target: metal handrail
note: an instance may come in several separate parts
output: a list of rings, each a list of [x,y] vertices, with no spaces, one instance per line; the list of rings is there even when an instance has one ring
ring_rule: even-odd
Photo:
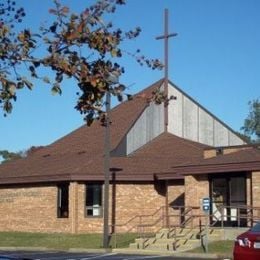
[[[201,207],[185,206],[180,206],[168,207],[179,211],[179,214],[169,214],[166,217],[166,208],[167,207],[163,206],[157,209],[154,213],[150,214],[145,214],[137,215],[122,224],[111,225],[114,230],[115,237],[117,233],[117,228],[129,226],[130,224],[130,228],[125,231],[125,233],[130,233],[136,230],[139,238],[143,238],[147,237],[145,235],[149,229],[153,233],[162,228],[165,227],[165,223],[169,222],[167,228],[169,228],[169,232],[173,234],[170,235],[177,240],[177,234],[176,229],[180,227],[184,227],[190,229],[191,232],[195,228],[200,228],[200,233],[203,234],[205,226],[202,224],[201,220],[206,217],[211,219],[210,227],[214,227],[217,222],[221,221],[221,227],[224,227],[224,222],[226,218],[236,217],[226,213],[224,209],[237,209],[237,225],[240,226],[242,220],[246,220],[246,223],[252,225],[252,223],[256,221],[260,221],[259,217],[255,216],[254,211],[260,211],[260,207],[247,206],[243,205],[234,205],[230,206],[220,205],[218,209],[211,213],[207,215],[203,214],[194,214],[193,210],[199,209]],[[178,221],[174,224],[171,224],[170,221],[166,221],[166,218],[170,219],[174,218],[185,219],[182,221]],[[151,218],[153,219],[159,213],[161,214],[156,219],[151,222]],[[217,212],[222,214],[218,218],[215,216]],[[241,210],[246,210],[245,214],[241,214]],[[199,220],[196,222],[194,221]]]

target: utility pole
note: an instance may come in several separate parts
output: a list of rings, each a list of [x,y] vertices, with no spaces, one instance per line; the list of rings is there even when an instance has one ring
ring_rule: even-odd
[[[118,75],[115,73],[109,73],[107,77],[108,88],[106,92],[105,103],[105,109],[106,113],[105,122],[104,127],[105,125],[104,142],[104,194],[103,199],[104,197],[103,216],[103,248],[108,249],[109,247],[110,234],[109,233],[109,193],[110,171],[110,152],[111,148],[110,141],[110,128],[111,120],[110,116],[111,104],[111,86],[115,84],[118,84]]]
[[[104,198],[103,227],[103,248],[109,248],[109,189],[110,169],[110,119],[111,99],[111,94],[109,89],[106,93],[106,101],[105,105],[106,111],[105,128],[104,147]]]

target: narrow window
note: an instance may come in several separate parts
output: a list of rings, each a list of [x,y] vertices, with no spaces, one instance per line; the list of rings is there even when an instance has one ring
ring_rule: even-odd
[[[102,216],[102,185],[98,184],[87,184],[86,187],[86,200],[85,198],[86,203],[86,207],[85,215],[88,217],[98,217]]]
[[[57,212],[58,218],[68,218],[69,216],[69,185],[67,184],[61,184],[63,185],[58,185],[58,191]]]

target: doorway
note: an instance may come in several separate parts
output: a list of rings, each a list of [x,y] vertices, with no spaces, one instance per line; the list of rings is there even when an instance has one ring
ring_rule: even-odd
[[[229,174],[229,176],[218,175],[216,176],[212,176],[210,180],[210,186],[211,208],[211,222],[218,226],[222,225],[227,226],[246,226],[246,219],[241,219],[240,216],[246,214],[246,209],[240,208],[247,205],[246,204],[247,199],[246,196],[246,174]]]

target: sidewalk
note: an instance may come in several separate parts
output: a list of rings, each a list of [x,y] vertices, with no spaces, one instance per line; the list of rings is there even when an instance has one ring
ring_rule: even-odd
[[[142,250],[138,249],[138,251],[131,250],[127,249],[113,249],[112,252],[117,252],[123,254],[130,254],[151,255],[156,255],[171,256],[175,256],[185,258],[192,258],[196,259],[200,258],[211,259],[231,259],[233,258],[232,254],[222,254],[202,253],[190,253],[186,252],[162,251],[146,250]]]

